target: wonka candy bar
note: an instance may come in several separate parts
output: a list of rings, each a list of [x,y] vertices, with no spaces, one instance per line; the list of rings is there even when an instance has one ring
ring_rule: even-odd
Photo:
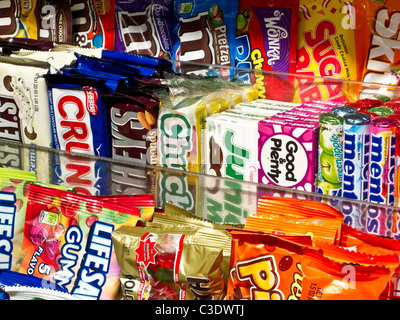
[[[48,91],[51,117],[53,141],[53,147],[57,149],[76,152],[85,154],[108,157],[111,157],[110,136],[110,127],[107,118],[105,107],[102,100],[100,90],[88,85],[80,85],[81,82],[101,87],[97,81],[91,81],[77,77],[53,75],[48,75],[46,79],[48,86]]]
[[[318,144],[318,174],[317,178],[318,192],[323,194],[327,194],[337,196],[342,196],[343,163],[343,118],[333,113],[324,113],[320,115],[320,128]]]
[[[72,0],[70,6],[71,6],[72,22],[72,44],[76,46],[88,48],[102,48],[108,50],[114,50],[114,20],[115,0],[98,1],[96,0]],[[97,3],[105,3],[106,1],[110,6],[104,10],[98,10]]]
[[[169,0],[150,1],[116,0],[115,7],[115,50],[125,52],[147,55],[155,57],[171,58],[173,53],[173,47],[176,40],[172,30],[174,25],[173,6],[173,1]]]
[[[186,62],[201,63],[219,65],[228,67],[235,66],[235,55],[236,42],[235,38],[236,18],[238,10],[238,5],[237,1],[218,0],[212,1],[195,1],[179,0],[174,2],[174,14],[177,21],[175,25],[174,30],[178,40],[173,47],[173,59]],[[204,65],[188,64],[182,63],[178,67],[182,73],[207,74],[210,68]],[[220,71],[223,78],[227,77],[231,74],[229,70],[221,68]]]
[[[260,98],[267,98],[288,101],[293,99],[293,85],[287,77],[271,76],[262,72],[263,70],[286,73],[294,73],[296,70],[297,32],[299,1],[273,0],[240,0],[239,3],[236,25],[236,67],[256,69],[257,71],[251,74],[252,82],[258,85]]]

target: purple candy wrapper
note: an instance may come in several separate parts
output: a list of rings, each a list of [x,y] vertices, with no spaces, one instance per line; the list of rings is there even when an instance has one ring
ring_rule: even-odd
[[[115,6],[115,50],[138,54],[143,54],[161,58],[171,58],[172,54],[173,46],[176,40],[172,30],[174,26],[173,4],[173,0],[129,0],[119,1],[117,0]]]

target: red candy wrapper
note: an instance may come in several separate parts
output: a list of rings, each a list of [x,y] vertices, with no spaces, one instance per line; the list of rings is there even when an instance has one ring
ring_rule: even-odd
[[[84,299],[115,299],[118,291],[120,269],[117,263],[111,237],[112,231],[123,225],[135,226],[139,220],[141,209],[134,207],[130,208],[91,197],[87,197],[66,191],[34,185],[31,185],[27,206],[22,252],[23,258],[19,272],[36,276],[55,282],[70,293]]]
[[[297,29],[299,4],[299,0],[292,1],[282,0],[240,0],[236,26],[236,39],[237,43],[236,56],[236,66],[261,70],[289,73],[293,73],[296,71]],[[293,97],[293,83],[289,81],[286,77],[258,72],[254,72],[254,79],[258,86],[260,98],[266,98],[284,101],[291,101]]]

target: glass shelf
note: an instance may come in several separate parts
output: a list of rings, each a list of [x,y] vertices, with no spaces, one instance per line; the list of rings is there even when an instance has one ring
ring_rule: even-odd
[[[157,207],[163,208],[168,201],[199,216],[216,222],[241,224],[245,223],[247,216],[256,212],[258,198],[268,195],[314,200],[326,202],[343,212],[345,217],[355,215],[360,223],[360,230],[374,234],[375,230],[370,228],[378,215],[385,235],[396,238],[400,236],[396,231],[400,228],[393,228],[393,223],[397,223],[399,214],[397,207],[378,205],[337,197],[333,197],[305,191],[243,181],[201,174],[201,169],[196,172],[184,171],[162,166],[151,165],[136,159],[123,157],[114,159],[97,157],[74,153],[69,153],[44,147],[11,142],[0,141],[0,163],[5,167],[35,172],[39,181],[52,184],[74,186],[79,193],[96,195],[137,194],[150,193],[155,195]],[[260,98],[291,102],[302,103],[320,100],[338,101],[344,103],[385,95],[391,98],[400,97],[400,86],[394,86],[343,80],[336,78],[319,78],[305,75],[278,73],[253,69],[226,67],[196,63],[172,61],[174,71],[186,74],[200,74],[216,78],[229,79],[232,83],[253,84],[258,86]],[[208,94],[220,87],[210,85],[207,90],[188,86],[182,95],[185,97]],[[57,56],[48,59],[51,66],[52,61],[58,65]],[[177,86],[173,92],[175,95],[181,87]]]
[[[178,206],[198,216],[219,223],[244,224],[248,215],[256,212],[258,199],[264,196],[286,197],[324,202],[341,211],[345,218],[352,215],[360,218],[361,225],[359,230],[374,234],[370,217],[379,215],[381,221],[385,221],[386,236],[398,238],[397,234],[392,233],[392,224],[400,214],[398,208],[385,205],[375,205],[370,203],[298,190],[243,181],[191,172],[183,172],[179,170],[156,166],[146,165],[132,159],[128,160],[98,157],[12,142],[0,141],[0,162],[2,167],[28,171],[36,173],[38,181],[58,185],[73,186],[78,193],[94,195],[145,194],[154,194],[156,201],[156,208],[164,209],[167,202]],[[36,157],[37,168],[30,166],[32,157]]]

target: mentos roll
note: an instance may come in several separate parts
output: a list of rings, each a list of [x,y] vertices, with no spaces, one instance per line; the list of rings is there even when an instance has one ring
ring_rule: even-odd
[[[336,196],[341,196],[342,192],[342,185],[343,167],[342,163],[343,159],[343,118],[333,113],[329,112],[320,115],[319,120],[320,129],[319,134],[318,163],[318,169],[317,186],[318,193],[326,194]]]
[[[343,174],[342,197],[356,200],[367,200],[368,190],[368,174],[369,152],[370,116],[363,113],[353,113],[344,116],[343,133]],[[360,210],[355,206],[350,205],[348,210],[344,213],[344,222],[349,225],[359,230],[361,229]]]
[[[394,194],[395,146],[395,129],[399,122],[397,119],[384,116],[379,116],[371,120],[370,131],[369,186],[368,201],[373,203],[382,204],[394,205]],[[390,230],[392,222],[385,209],[377,210],[378,207],[372,207],[368,209],[367,224],[366,232],[378,235],[386,235]]]

